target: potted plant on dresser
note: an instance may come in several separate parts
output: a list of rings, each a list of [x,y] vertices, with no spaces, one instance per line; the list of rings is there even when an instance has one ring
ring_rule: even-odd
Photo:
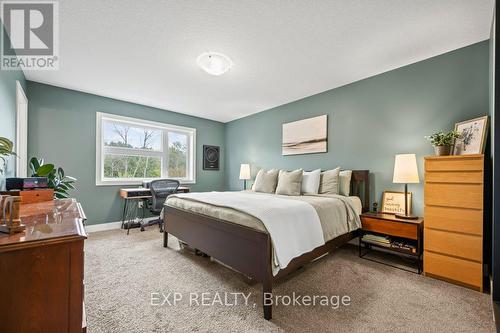
[[[451,131],[447,133],[442,132],[435,133],[429,136],[424,137],[429,140],[434,147],[436,156],[445,156],[450,155],[451,151],[456,139],[460,138],[460,134],[456,131]]]

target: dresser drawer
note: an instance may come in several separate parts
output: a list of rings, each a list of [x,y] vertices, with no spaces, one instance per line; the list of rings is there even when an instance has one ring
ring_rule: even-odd
[[[482,289],[482,265],[479,263],[438,254],[425,251],[424,254],[424,271],[426,275],[428,274],[437,277],[441,277],[445,279],[457,281],[474,287],[478,289]]]
[[[401,237],[412,239],[417,239],[418,227],[415,223],[415,225],[407,223],[391,221],[387,221],[383,220],[365,217],[361,217],[362,225],[363,230],[368,231],[377,232],[385,234],[392,236]]]
[[[482,236],[483,232],[483,211],[481,210],[463,209],[457,208],[430,206],[426,206],[424,215],[425,217],[425,226],[429,228],[473,234],[475,235]]]
[[[483,184],[483,171],[456,171],[452,172],[446,171],[433,171],[425,173],[425,182],[430,183],[462,183]]]
[[[484,163],[483,161],[483,157],[467,157],[462,156],[458,157],[449,157],[429,158],[425,160],[425,171],[473,171],[475,170],[482,171]]]
[[[424,248],[431,251],[464,258],[480,262],[482,261],[482,237],[478,236],[468,235],[430,229],[426,225],[424,232]]]
[[[425,183],[425,205],[433,205],[451,207],[456,207],[476,209],[483,209],[483,186],[480,184],[452,184],[430,183]]]

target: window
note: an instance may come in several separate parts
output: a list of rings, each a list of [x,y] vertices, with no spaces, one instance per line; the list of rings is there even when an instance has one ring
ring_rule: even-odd
[[[96,185],[125,185],[139,184],[144,180],[164,178],[178,179],[183,183],[195,183],[195,143],[196,129],[154,122],[97,112],[96,131],[97,135],[96,140],[97,145],[96,154]]]

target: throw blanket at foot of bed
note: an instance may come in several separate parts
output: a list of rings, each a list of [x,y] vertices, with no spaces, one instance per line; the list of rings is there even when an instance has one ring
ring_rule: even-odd
[[[241,192],[203,192],[199,193],[176,194],[171,196],[206,203],[217,206],[231,208],[251,215],[259,219],[264,225],[269,233],[278,263],[279,269],[285,269],[291,260],[320,246],[325,244],[323,233],[319,217],[315,209],[311,204],[301,201],[276,197],[272,195],[257,195]],[[278,270],[272,270],[275,275]]]

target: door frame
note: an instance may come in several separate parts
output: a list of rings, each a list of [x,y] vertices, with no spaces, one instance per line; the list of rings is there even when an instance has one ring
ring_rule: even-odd
[[[27,155],[28,137],[28,100],[25,93],[23,88],[20,82],[16,80],[16,153],[17,157],[16,162],[16,177],[27,177],[27,173],[28,159]]]

